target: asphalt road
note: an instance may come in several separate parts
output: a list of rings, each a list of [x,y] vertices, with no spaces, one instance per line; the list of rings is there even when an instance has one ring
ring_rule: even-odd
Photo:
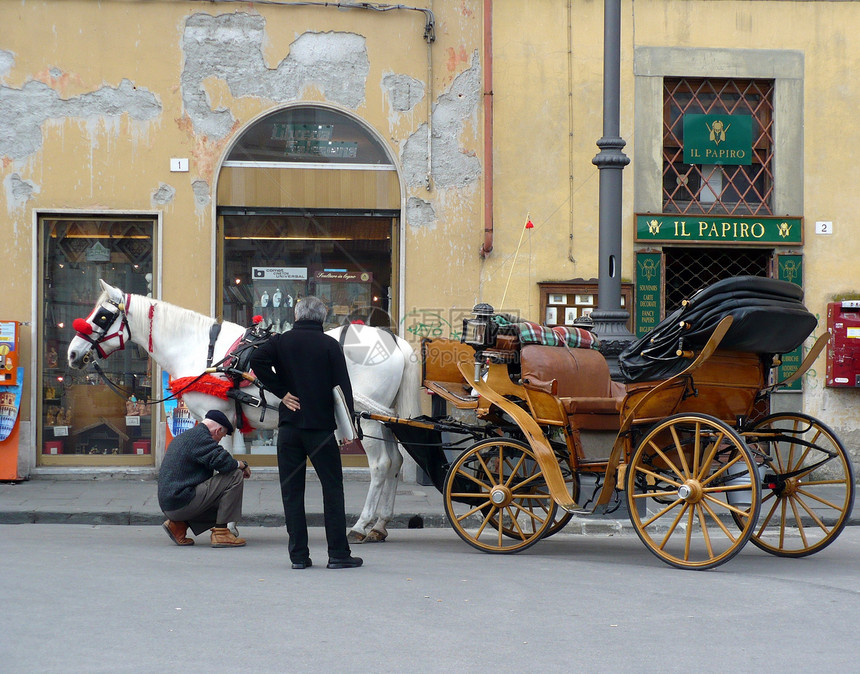
[[[250,544],[244,549],[180,548],[171,545],[159,526],[0,525],[0,666],[3,672],[375,672],[846,672],[857,666],[857,624],[860,619],[860,527],[849,527],[831,547],[811,557],[797,560],[775,558],[749,545],[726,565],[707,572],[675,570],[654,557],[634,535],[594,536],[559,534],[518,555],[490,555],[470,549],[451,529],[395,530],[387,543],[354,547],[366,562],[361,569],[327,570],[323,529],[311,529],[312,569],[292,571],[287,562],[285,529],[270,527],[242,528]]]

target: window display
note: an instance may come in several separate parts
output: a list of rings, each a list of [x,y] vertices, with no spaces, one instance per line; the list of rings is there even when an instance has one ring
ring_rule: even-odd
[[[69,342],[74,335],[72,321],[90,312],[100,291],[99,279],[122,286],[130,292],[144,295],[151,293],[154,224],[151,218],[45,218],[40,221],[43,267],[40,364],[42,385],[40,411],[41,463],[93,465],[140,463],[151,464],[152,416],[147,401],[153,399],[151,363],[146,353],[133,345],[99,362],[106,376],[127,394],[118,394],[91,369],[73,370],[67,367],[66,356]]]

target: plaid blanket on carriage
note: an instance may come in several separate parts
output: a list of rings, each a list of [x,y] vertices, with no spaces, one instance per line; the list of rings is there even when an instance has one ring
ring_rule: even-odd
[[[556,326],[552,328],[528,321],[522,321],[512,322],[500,316],[493,316],[494,321],[499,325],[499,333],[516,334],[521,344],[534,344],[552,346],[567,346],[573,348],[584,348],[599,349],[599,342],[596,336],[589,331],[581,328],[566,326]]]

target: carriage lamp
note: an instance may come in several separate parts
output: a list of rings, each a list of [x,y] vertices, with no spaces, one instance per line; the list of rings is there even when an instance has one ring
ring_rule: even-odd
[[[481,370],[481,355],[482,351],[495,345],[497,329],[497,324],[491,320],[495,310],[488,303],[478,303],[473,309],[472,313],[475,318],[463,320],[463,325],[461,341],[475,349],[475,382],[479,381]]]
[[[479,303],[473,309],[474,318],[468,319],[463,319],[463,325],[461,341],[479,351],[494,346],[496,337],[496,324],[491,320],[494,310],[492,306],[486,303]]]

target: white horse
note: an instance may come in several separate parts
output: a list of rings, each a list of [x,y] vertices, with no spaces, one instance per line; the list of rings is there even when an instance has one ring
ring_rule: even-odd
[[[130,341],[145,349],[152,358],[175,379],[200,376],[207,367],[211,328],[216,322],[213,318],[148,297],[126,293],[100,280],[103,291],[87,319],[75,319],[76,336],[71,340],[67,354],[69,367],[81,369],[95,356],[105,358],[124,347]],[[419,415],[420,370],[414,350],[406,341],[382,329],[365,326],[348,326],[348,333],[341,339],[353,389],[356,410],[410,418]],[[388,524],[393,517],[397,483],[403,459],[391,431],[376,421],[365,421],[362,426],[367,433],[363,442],[370,470],[370,488],[360,517],[349,533],[350,541],[357,542],[386,540]],[[237,428],[237,432],[223,441],[232,454],[245,454],[245,445],[237,418],[235,401],[189,389],[182,394],[185,405],[198,421],[211,409],[220,409]],[[254,429],[276,429],[278,422],[278,398],[266,391],[266,403],[276,409],[267,410],[261,422],[260,408],[242,404],[244,421]],[[219,363],[245,332],[245,327],[224,321],[214,346],[212,363]],[[338,339],[343,328],[337,328],[326,333]]]

